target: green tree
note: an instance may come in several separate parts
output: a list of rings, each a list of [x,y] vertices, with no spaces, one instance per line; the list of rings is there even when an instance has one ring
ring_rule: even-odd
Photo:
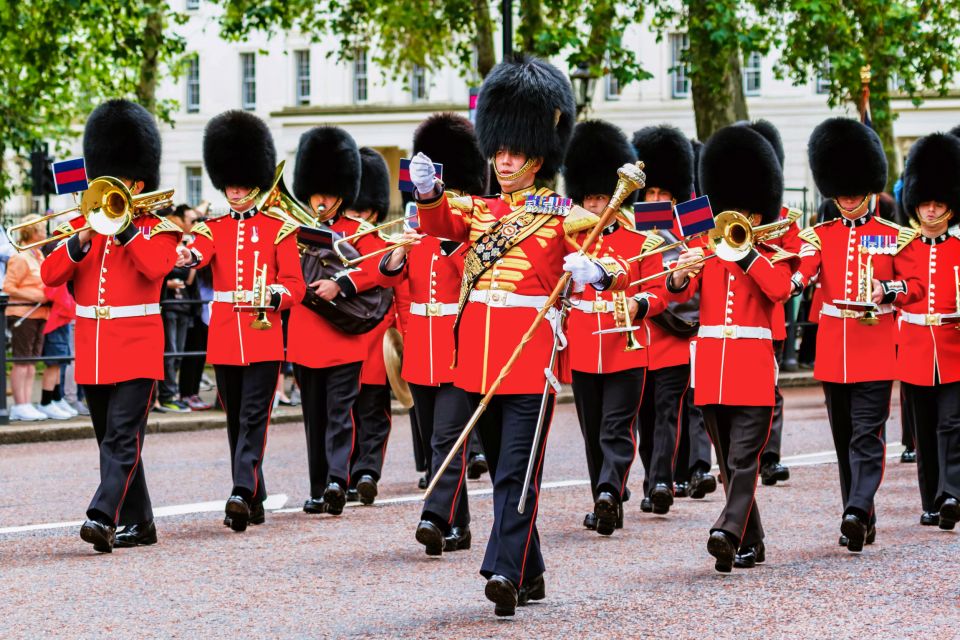
[[[174,105],[168,102],[157,103],[155,96],[157,80],[164,73],[175,74],[185,42],[170,30],[184,18],[171,10],[163,0],[149,0],[135,4],[118,0],[14,0],[0,3],[0,84],[4,89],[0,94],[0,158],[13,159],[13,164],[23,167],[23,160],[38,142],[46,140],[54,142],[54,149],[62,151],[78,132],[78,126],[96,103],[110,97],[132,97],[163,117],[168,117]],[[0,162],[0,203],[10,197],[18,188],[7,162]]]
[[[960,1],[950,0],[757,0],[758,9],[772,18],[781,55],[777,72],[800,85],[809,81],[811,70],[818,72],[829,82],[828,103],[833,107],[846,103],[858,105],[862,94],[861,69],[869,65],[871,71],[870,104],[872,123],[883,143],[891,169],[887,187],[892,187],[898,176],[893,130],[894,115],[890,97],[906,95],[919,105],[924,95],[945,95],[955,77],[960,54]]]

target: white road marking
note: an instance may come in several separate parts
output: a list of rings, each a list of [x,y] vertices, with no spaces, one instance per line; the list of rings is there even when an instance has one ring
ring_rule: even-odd
[[[165,517],[203,513],[222,512],[226,502],[222,500],[162,507],[153,510],[155,517]],[[800,467],[836,463],[837,459],[836,452],[832,450],[787,456],[781,462],[792,467]],[[79,527],[83,521],[71,521],[0,528],[0,535]],[[268,497],[264,504],[266,510],[275,513],[294,513],[302,511],[301,507],[284,508],[289,498],[284,493]],[[391,498],[377,500],[374,506],[381,506],[423,501],[423,492]],[[572,479],[542,483],[541,490],[545,490],[588,485],[589,479]],[[898,458],[903,450],[902,444],[887,445],[887,459]],[[492,487],[488,486],[470,490],[470,496],[483,496],[492,494]],[[359,503],[347,503],[346,508],[354,508],[364,506]]]

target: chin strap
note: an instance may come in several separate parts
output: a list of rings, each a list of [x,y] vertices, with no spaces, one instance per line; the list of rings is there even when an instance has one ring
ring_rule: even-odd
[[[496,166],[495,162],[493,162],[495,174],[499,180],[515,181],[530,171],[535,161],[535,158],[529,158],[519,170],[512,174],[505,175],[500,173]]]
[[[850,219],[857,219],[864,215],[864,214],[869,207],[872,196],[872,194],[867,194],[857,206],[852,209],[847,209],[841,206],[837,198],[832,199],[835,205],[836,205],[841,214]]]

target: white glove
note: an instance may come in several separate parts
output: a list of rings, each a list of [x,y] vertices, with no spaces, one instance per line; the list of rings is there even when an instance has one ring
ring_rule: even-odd
[[[418,152],[411,160],[409,168],[410,178],[420,195],[426,195],[433,192],[436,181],[435,169],[431,159],[421,152]]]
[[[602,278],[602,269],[588,257],[578,253],[572,253],[565,256],[563,269],[571,273],[573,279],[576,283],[582,285],[598,283]]]

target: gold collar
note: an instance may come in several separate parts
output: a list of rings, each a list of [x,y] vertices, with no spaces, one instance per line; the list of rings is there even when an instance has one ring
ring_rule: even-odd
[[[512,193],[501,193],[499,197],[512,207],[519,206],[525,204],[527,197],[531,195],[535,195],[537,191],[537,187],[534,185],[531,186]]]

